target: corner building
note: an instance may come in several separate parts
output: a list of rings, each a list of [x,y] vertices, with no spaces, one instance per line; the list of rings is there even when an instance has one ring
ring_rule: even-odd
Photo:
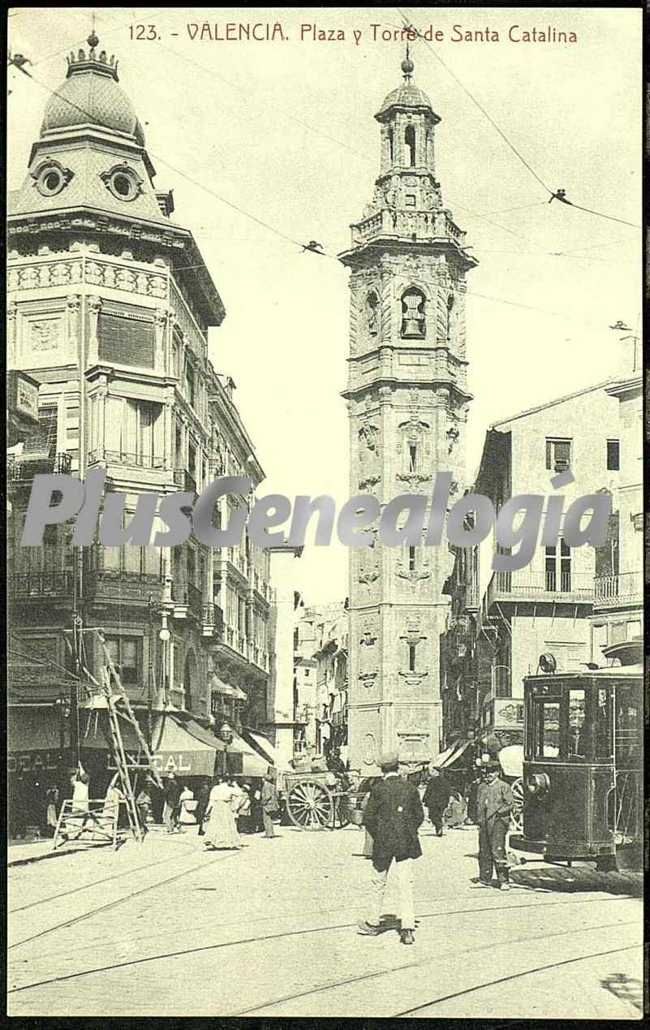
[[[440,120],[425,93],[412,82],[413,64],[408,57],[402,63],[403,83],[388,95],[375,117],[380,127],[380,169],[372,200],[361,221],[352,226],[352,247],[339,257],[350,270],[350,338],[347,398],[350,430],[350,494],[373,493],[383,505],[401,493],[431,493],[431,481],[438,470],[452,472],[451,503],[462,495],[465,471],[465,433],[469,402],[465,331],[465,275],[477,262],[465,251],[465,236],[444,206],[435,170],[434,133]],[[349,757],[352,768],[373,771],[380,750],[397,747],[402,761],[408,764],[437,756],[441,741],[439,669],[439,639],[445,625],[448,600],[441,592],[451,564],[445,542],[439,547],[383,548],[375,545],[350,551],[349,576],[350,621],[349,714]]]
[[[103,626],[110,651],[136,709],[157,712],[178,711],[211,725],[256,726],[266,720],[266,692],[270,668],[268,626],[272,598],[268,554],[253,547],[212,549],[191,538],[178,548],[71,546],[72,523],[47,527],[42,548],[19,546],[33,475],[60,471],[84,478],[92,469],[106,469],[106,490],[126,494],[125,521],[128,525],[142,493],[199,492],[218,475],[249,475],[255,488],[265,476],[234,401],[234,382],[215,371],[208,357],[208,332],[226,317],[222,300],[191,232],[172,221],[173,195],[154,186],[155,172],[133,104],[118,82],[117,62],[103,51],[93,33],[87,47],[70,55],[65,83],[47,100],[39,138],[34,142],[24,183],[10,197],[8,283],[8,351],[10,368],[25,372],[37,385],[38,427],[25,435],[10,457],[9,591],[13,650],[64,671],[71,663],[64,637],[78,617],[86,627]],[[10,727],[9,752],[74,748],[75,712],[57,734],[55,705],[70,689],[53,675],[48,683],[23,690]],[[87,662],[96,675],[105,658],[89,636]],[[223,499],[217,516],[226,525],[229,499]],[[39,731],[21,732],[30,717]]]

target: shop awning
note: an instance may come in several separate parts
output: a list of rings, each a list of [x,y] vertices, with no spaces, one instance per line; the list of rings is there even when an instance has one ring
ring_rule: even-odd
[[[243,734],[245,738],[258,753],[266,760],[267,764],[272,766],[279,771],[285,771],[288,767],[287,763],[284,763],[284,769],[281,758],[273,745],[262,733],[248,729],[244,729]]]
[[[241,756],[241,774],[245,776],[256,777],[262,777],[266,775],[270,764],[273,764],[268,757],[263,757],[241,736],[233,730],[233,740],[228,746],[227,750],[229,754],[233,753]]]
[[[433,760],[432,765],[436,768],[441,768],[456,749],[459,742],[456,742],[442,752]]]
[[[221,740],[192,720],[181,720],[173,713],[166,713],[157,717],[154,723],[152,734],[152,747],[154,764],[160,773],[164,775],[173,772],[179,776],[200,776],[213,777],[215,768],[216,752],[225,750],[225,745]]]
[[[235,685],[229,684],[220,679],[216,674],[212,674],[209,680],[209,686],[211,690],[224,696],[244,701],[247,701],[247,695],[242,689]]]
[[[438,768],[445,767],[443,768],[448,769],[455,765],[464,755],[472,742],[468,740],[456,742],[452,751],[445,759],[442,765],[438,765]]]

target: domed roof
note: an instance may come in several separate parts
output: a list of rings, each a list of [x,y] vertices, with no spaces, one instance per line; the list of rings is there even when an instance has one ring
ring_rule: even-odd
[[[138,143],[144,145],[144,135],[131,101],[118,84],[117,64],[112,56],[108,61],[105,50],[97,54],[95,48],[99,41],[93,33],[88,39],[89,51],[80,50],[68,58],[68,69],[66,81],[50,98],[46,106],[41,127],[41,135],[51,131],[90,123],[109,130],[121,132],[135,137]]]
[[[409,81],[405,81],[397,88],[387,95],[378,114],[382,114],[394,106],[425,107],[432,109],[431,101],[425,93],[418,87]]]

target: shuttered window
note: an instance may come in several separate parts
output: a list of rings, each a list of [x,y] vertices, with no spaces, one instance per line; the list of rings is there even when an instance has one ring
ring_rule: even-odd
[[[105,312],[101,312],[99,318],[98,332],[99,342],[99,358],[117,364],[153,367],[154,361],[154,328],[152,322],[137,320],[126,316]]]

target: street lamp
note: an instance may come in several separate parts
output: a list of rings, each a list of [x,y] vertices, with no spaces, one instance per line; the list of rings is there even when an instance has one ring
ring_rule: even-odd
[[[228,748],[234,738],[234,734],[231,726],[225,721],[221,726],[218,735],[224,744],[224,770],[226,775],[228,775]]]

